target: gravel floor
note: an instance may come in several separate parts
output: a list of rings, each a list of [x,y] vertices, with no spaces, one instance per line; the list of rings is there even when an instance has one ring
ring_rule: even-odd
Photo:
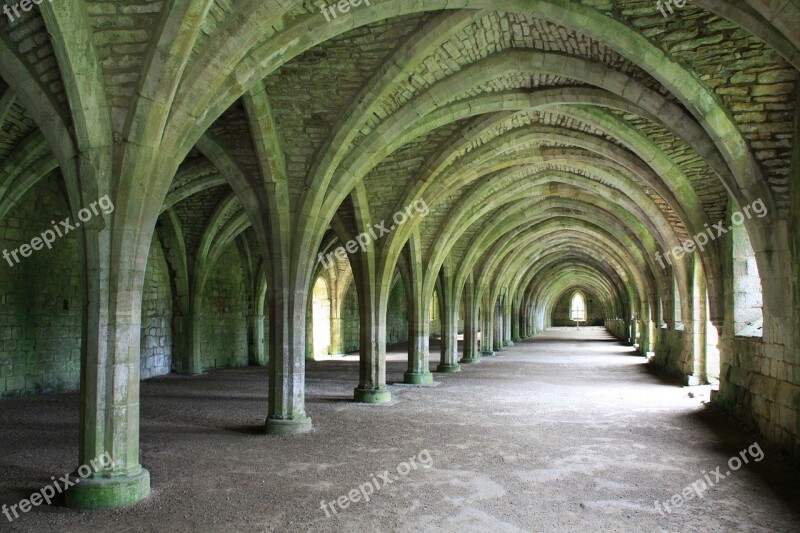
[[[0,514],[0,531],[491,531],[798,531],[800,524],[800,475],[786,457],[706,404],[707,388],[684,388],[664,382],[651,372],[646,362],[599,329],[555,330],[453,374],[435,374],[436,387],[392,386],[393,402],[378,407],[350,402],[358,374],[356,358],[310,363],[307,369],[307,409],[314,422],[313,432],[288,438],[263,435],[267,381],[265,369],[224,369],[194,378],[167,376],[142,383],[141,460],[152,474],[153,496],[130,509],[84,513],[57,506],[36,508],[10,523]],[[66,473],[76,467],[78,406],[76,393],[0,402],[0,503],[11,505],[50,482],[50,475]],[[720,466],[724,480],[662,516],[654,503],[667,501]],[[320,502],[330,502],[372,482],[373,495],[332,512]],[[392,353],[386,376],[390,383],[403,380],[404,354]],[[729,459],[744,450],[749,463],[731,472]]]

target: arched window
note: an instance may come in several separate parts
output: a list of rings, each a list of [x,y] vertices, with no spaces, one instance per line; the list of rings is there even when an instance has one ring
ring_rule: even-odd
[[[737,336],[759,337],[763,336],[762,291],[761,281],[752,244],[744,226],[738,226],[734,225],[731,231],[732,237],[734,316],[734,331]],[[744,217],[737,211],[738,217]]]
[[[707,320],[706,329],[706,373],[708,382],[713,385],[718,385],[719,381],[721,362],[721,353],[718,346],[719,342],[719,333],[716,326],[711,322]],[[706,291],[706,316],[710,318],[710,299]]]
[[[586,310],[585,299],[581,293],[576,292],[572,298],[571,302],[570,311],[570,320],[577,321],[586,321]]]
[[[678,285],[677,278],[673,275],[673,296],[674,318],[674,330],[684,330],[684,325],[682,319],[682,306],[680,294],[680,290]]]

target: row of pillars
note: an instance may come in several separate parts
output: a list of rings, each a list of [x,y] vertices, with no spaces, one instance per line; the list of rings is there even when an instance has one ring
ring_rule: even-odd
[[[437,372],[457,372],[461,370],[461,364],[470,364],[478,362],[482,358],[495,356],[497,352],[535,334],[535,329],[530,313],[525,313],[518,304],[514,305],[504,297],[499,298],[495,306],[487,302],[481,307],[477,301],[474,288],[469,282],[464,289],[464,337],[462,358],[458,360],[458,308],[453,301],[445,300],[444,310],[442,314],[442,332],[441,361],[437,368]],[[432,384],[432,376],[428,369],[427,351],[429,336],[426,320],[416,321],[412,319],[409,323],[409,367],[404,379],[406,384]]]
[[[66,505],[79,508],[111,508],[132,504],[150,494],[150,474],[139,462],[139,387],[138,358],[135,350],[129,349],[125,352],[131,355],[125,378],[113,379],[113,384],[123,386],[125,394],[94,395],[95,385],[105,377],[112,377],[101,362],[95,367],[84,364],[81,391],[82,402],[80,459],[81,465],[107,451],[112,452],[113,464],[106,469],[80,481],[67,494]],[[253,313],[248,316],[248,359],[251,364],[269,366],[269,410],[266,426],[269,434],[288,435],[311,429],[311,418],[305,413],[305,310],[298,312],[307,300],[308,294],[280,289],[269,293],[269,353],[268,357],[264,314]],[[501,294],[491,303],[485,294],[480,305],[476,287],[469,281],[464,287],[465,322],[463,355],[458,357],[458,336],[460,293],[447,284],[440,287],[442,328],[441,360],[437,372],[459,372],[462,364],[474,363],[536,333],[531,305],[523,306]],[[381,403],[392,399],[386,384],[385,325],[372,301],[362,301],[359,384],[354,395],[356,402]],[[410,384],[432,384],[433,378],[429,368],[429,307],[421,305],[425,298],[409,299],[409,356],[404,381]],[[201,374],[200,361],[195,352],[199,342],[197,325],[191,315],[177,321],[175,350],[192,357],[178,358],[181,373]],[[139,324],[131,322],[128,348],[138,345]]]

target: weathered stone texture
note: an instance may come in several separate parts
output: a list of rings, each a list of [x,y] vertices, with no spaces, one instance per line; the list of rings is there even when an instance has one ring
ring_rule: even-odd
[[[170,284],[170,275],[163,252],[158,240],[154,240],[150,250],[142,298],[142,331],[140,353],[140,375],[143,379],[171,373],[173,336],[172,331],[173,302]]]
[[[649,0],[635,2],[626,2],[626,8],[617,14],[610,10],[610,15],[622,18],[679,60],[691,66],[706,85],[712,89],[731,110],[736,121],[761,165],[782,210],[788,210],[789,171],[791,159],[791,151],[785,142],[792,137],[792,119],[794,112],[794,93],[799,73],[770,47],[732,22],[722,19],[688,3],[664,19]],[[598,9],[608,10],[605,4]],[[583,4],[596,4],[592,0]]]
[[[94,39],[99,63],[103,71],[103,78],[108,91],[108,102],[117,123],[123,121],[140,80],[142,67],[160,19],[165,2],[149,0],[122,0],[111,2],[87,2],[87,9],[91,23],[94,29]]]
[[[81,330],[81,292],[77,258],[77,242],[73,234],[54,241],[53,248],[36,251],[11,268],[4,259],[0,269],[0,292],[2,300],[0,311],[2,346],[0,353],[0,396],[7,397],[77,389],[79,382]],[[52,175],[41,182],[36,195],[27,195],[13,215],[0,222],[0,247],[12,251],[51,227],[50,220],[63,220],[69,216],[59,179]]]
[[[245,289],[243,281],[242,267],[235,246],[231,245],[224,252],[207,284],[203,297],[202,314],[200,322],[202,330],[200,351],[204,368],[247,366],[247,325],[245,311]]]
[[[0,398],[78,388],[83,363],[81,454],[112,446],[127,474],[101,484],[112,504],[132,503],[150,492],[139,454],[138,381],[174,371],[194,376],[208,369],[270,363],[267,432],[290,435],[312,427],[305,401],[305,360],[317,354],[362,351],[355,400],[376,403],[391,400],[383,357],[387,344],[408,343],[407,384],[431,384],[431,337],[441,341],[441,372],[452,372],[554,325],[569,325],[570,296],[578,289],[589,295],[588,324],[602,324],[686,384],[721,383],[714,400],[780,446],[800,455],[800,366],[798,360],[800,303],[797,176],[800,169],[797,39],[750,1],[695,0],[663,17],[654,0],[375,2],[326,23],[320,9],[333,1],[53,0],[12,22],[0,42],[0,245],[14,249],[103,194],[118,204],[114,214],[93,222],[85,240],[71,234],[18,265],[0,268]],[[677,246],[720,220],[725,227],[736,203],[753,204],[759,195],[774,212],[684,254]],[[391,234],[324,265],[317,259],[379,224]],[[330,301],[330,346],[314,346],[314,313]],[[401,225],[392,215],[425,201],[429,213],[415,212]],[[784,0],[780,12],[800,17],[800,10]],[[330,291],[312,290],[321,275]]]
[[[64,116],[68,116],[66,106],[67,96],[53,48],[43,20],[37,9],[23,14],[9,24],[8,38],[29,70],[38,78],[41,85],[53,99],[61,105],[60,110]]]
[[[11,108],[3,124],[3,128],[0,131],[0,160],[4,161],[11,157],[24,139],[37,129],[34,122],[25,111],[23,107],[16,102]]]
[[[361,28],[328,42],[296,59],[289,65],[265,79],[265,86],[270,97],[282,145],[286,154],[287,169],[293,193],[299,193],[305,178],[310,170],[312,158],[317,150],[329,148],[321,145],[331,131],[331,125],[336,123],[340,112],[355,97],[362,86],[402,38],[418,25],[420,17],[409,17],[403,20],[377,24],[368,28]]]

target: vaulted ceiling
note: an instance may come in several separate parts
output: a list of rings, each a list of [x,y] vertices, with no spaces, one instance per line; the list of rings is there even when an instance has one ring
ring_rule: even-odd
[[[250,227],[269,202],[252,198],[284,182],[283,204],[295,215],[285,232],[294,239],[294,259],[305,253],[308,272],[327,237],[356,234],[421,201],[431,210],[394,229],[375,246],[376,277],[390,279],[405,249],[423,261],[429,290],[444,264],[462,284],[471,274],[494,286],[526,287],[544,301],[557,299],[569,286],[582,286],[622,313],[625,299],[642,302],[670,291],[673,273],[655,263],[655,253],[670,249],[726,216],[733,202],[740,207],[760,197],[770,209],[769,221],[787,217],[790,206],[789,184],[800,51],[800,8],[793,2],[700,0],[664,13],[652,0],[557,0],[363,1],[328,22],[321,2],[280,0],[161,2],[55,0],[43,10],[27,12],[0,34],[0,74],[7,82],[0,104],[0,215],[7,215],[19,197],[76,153],[124,141],[160,155],[151,171],[116,180],[132,164],[122,156],[112,164],[112,188],[140,188],[155,216],[172,216],[183,225],[190,256],[208,254],[244,233],[255,248],[269,238]],[[702,256],[715,314],[720,314],[721,249],[713,242]],[[766,232],[752,235],[756,250],[770,247]],[[682,288],[689,284],[685,271],[674,272]]]

